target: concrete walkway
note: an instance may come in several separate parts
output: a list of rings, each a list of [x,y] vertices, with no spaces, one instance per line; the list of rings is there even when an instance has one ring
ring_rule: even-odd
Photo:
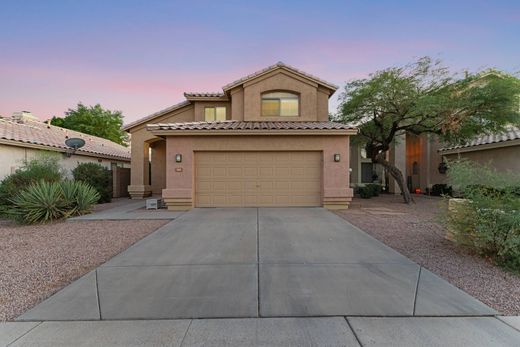
[[[121,201],[121,198],[117,206],[109,209],[80,216],[69,218],[68,221],[100,220],[126,220],[161,219],[172,220],[183,214],[182,212],[169,211],[165,209],[151,210],[145,210],[146,200],[132,200],[128,199]]]
[[[19,317],[25,323],[9,323],[0,328],[15,344],[66,345],[78,339],[92,345],[170,344],[187,346],[206,345],[266,346],[275,345],[315,345],[338,346],[374,345],[512,345],[520,343],[520,332],[513,327],[519,322],[513,317],[506,323],[494,317],[495,311],[326,210],[319,208],[251,209],[196,209],[184,214]]]

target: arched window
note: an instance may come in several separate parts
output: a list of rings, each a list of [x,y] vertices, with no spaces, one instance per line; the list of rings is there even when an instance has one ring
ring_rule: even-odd
[[[278,92],[269,92],[262,94],[262,98],[261,111],[262,116],[268,116],[275,117],[279,116],[284,117],[292,117],[299,116],[299,95],[294,93],[276,91]]]

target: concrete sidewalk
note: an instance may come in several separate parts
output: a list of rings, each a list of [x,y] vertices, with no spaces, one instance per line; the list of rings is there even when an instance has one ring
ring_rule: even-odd
[[[452,317],[448,318],[416,317],[397,318],[365,317],[314,317],[312,318],[262,318],[238,319],[169,320],[101,321],[0,323],[0,346],[7,346],[186,346],[328,346],[400,346],[404,347],[429,346],[470,346],[474,347],[505,346],[514,346],[519,344],[520,334],[512,325],[520,326],[520,317]],[[500,319],[508,320],[510,325],[503,323]]]

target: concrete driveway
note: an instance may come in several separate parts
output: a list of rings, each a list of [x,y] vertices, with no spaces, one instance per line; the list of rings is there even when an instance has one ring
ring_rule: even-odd
[[[288,208],[284,209],[248,208],[242,209],[196,209],[181,216],[21,316],[21,320],[210,318],[337,316],[445,316],[492,315],[496,312],[363,232],[332,213],[320,208]]]
[[[287,324],[297,341],[314,341],[313,337],[338,338],[346,345],[358,345],[363,339],[392,345],[385,331],[393,331],[396,344],[403,344],[406,339],[427,338],[426,330],[435,336],[443,331],[471,338],[447,342],[503,342],[520,341],[518,331],[494,318],[495,311],[328,211],[320,208],[246,208],[242,209],[195,209],[184,214],[19,317],[21,321],[114,320],[140,320],[141,324],[156,319],[177,319],[169,323],[185,329],[183,323],[195,318],[183,338],[198,338],[196,327],[203,329],[206,337],[217,337],[226,330],[258,339],[259,330],[264,329],[269,338],[277,339],[276,331]],[[59,329],[59,323],[43,322],[45,329]],[[305,335],[307,330],[321,332],[314,337]],[[290,333],[279,332],[287,339]],[[323,344],[336,345],[326,339]],[[91,323],[86,329],[96,330]]]

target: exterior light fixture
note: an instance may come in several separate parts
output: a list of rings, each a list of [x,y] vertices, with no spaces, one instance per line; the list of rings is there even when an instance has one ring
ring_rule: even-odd
[[[176,154],[175,157],[175,161],[178,163],[182,162],[182,155],[180,154]]]
[[[448,166],[446,162],[442,161],[444,162],[441,162],[438,166],[438,172],[441,174],[446,174],[447,170],[448,170]]]
[[[340,154],[334,154],[334,162],[340,162]]]

